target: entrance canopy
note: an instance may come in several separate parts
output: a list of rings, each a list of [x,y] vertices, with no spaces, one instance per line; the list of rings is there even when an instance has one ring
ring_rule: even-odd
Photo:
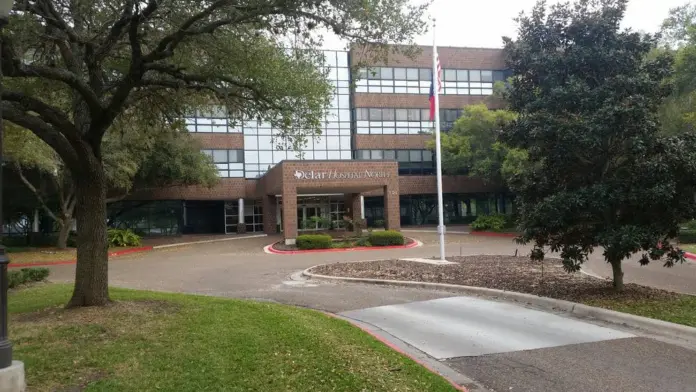
[[[360,219],[360,194],[369,191],[382,190],[385,198],[385,223],[388,228],[399,229],[399,190],[398,163],[394,161],[321,160],[317,161],[295,160],[287,160],[278,164],[264,175],[257,184],[257,193],[264,201],[264,215],[269,214],[269,220],[275,216],[276,195],[282,196],[283,230],[287,242],[292,243],[297,235],[297,196],[304,194],[345,194],[347,200],[351,200],[349,208],[352,219]],[[275,233],[275,223],[272,227],[268,226],[266,233]]]
[[[298,194],[319,193],[360,193],[374,190],[387,186],[398,188],[398,163],[394,161],[321,160],[317,161],[293,160],[287,160],[278,164],[264,175],[259,181],[256,191],[261,195],[284,195],[289,192]]]

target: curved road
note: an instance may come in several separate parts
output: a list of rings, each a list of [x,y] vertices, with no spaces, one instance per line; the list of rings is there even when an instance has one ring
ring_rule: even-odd
[[[424,247],[397,251],[381,250],[282,256],[265,254],[259,250],[276,238],[253,238],[164,250],[116,259],[109,267],[111,285],[140,289],[171,291],[271,301],[314,308],[339,314],[354,321],[438,366],[446,365],[457,381],[468,386],[470,390],[549,392],[564,391],[696,391],[696,342],[684,342],[646,336],[636,331],[569,318],[516,305],[457,295],[446,291],[414,289],[355,284],[323,283],[298,279],[298,271],[320,263],[403,257],[429,257],[438,254],[436,235],[431,233],[409,233],[424,242]],[[640,268],[632,267],[629,261],[626,265],[626,280],[644,283],[651,281],[675,290],[696,293],[696,271],[693,263],[668,270],[656,265]],[[527,253],[528,249],[516,245],[510,239],[486,238],[448,234],[447,254],[452,255]],[[54,266],[51,280],[72,281],[75,266]],[[604,274],[604,266],[600,259],[594,257],[587,267],[593,273]]]

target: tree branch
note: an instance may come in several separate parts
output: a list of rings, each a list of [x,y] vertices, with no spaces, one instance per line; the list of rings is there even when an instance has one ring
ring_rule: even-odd
[[[76,151],[63,134],[62,134],[49,124],[40,118],[29,114],[17,107],[15,103],[4,101],[0,106],[3,118],[31,131],[38,137],[54,149],[58,153],[65,164],[78,172],[81,168]]]
[[[2,91],[2,100],[7,101],[14,102],[26,111],[30,111],[38,114],[44,121],[53,126],[69,140],[74,143],[78,143],[80,139],[79,132],[72,122],[68,119],[62,111],[40,100],[18,92],[8,91]]]
[[[57,217],[53,211],[49,208],[44,199],[38,190],[25,176],[20,164],[17,162],[13,162],[13,167],[16,172],[24,185],[35,195],[41,206],[44,210],[50,217],[56,221],[58,221]]]

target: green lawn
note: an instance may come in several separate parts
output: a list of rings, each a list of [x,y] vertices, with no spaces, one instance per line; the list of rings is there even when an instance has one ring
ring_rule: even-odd
[[[668,299],[634,299],[614,298],[586,300],[581,302],[589,305],[656,319],[696,327],[696,296],[680,294]]]
[[[61,307],[69,298],[71,288],[65,285],[45,284],[10,293],[11,335],[16,359],[25,361],[29,391],[79,390],[94,391],[414,391],[455,391],[447,382],[385,346],[348,323],[314,311],[274,304],[196,296],[115,289],[111,291],[115,304],[108,307],[66,310]]]
[[[687,252],[694,253],[696,253],[696,244],[680,244],[679,247],[683,250]]]
[[[8,255],[12,264],[19,264],[42,263],[58,261],[67,261],[76,259],[76,249],[74,248],[61,249],[49,247],[34,248],[32,247],[12,247],[8,249]],[[109,251],[117,251],[129,249],[133,247],[117,247],[113,248],[110,248]]]

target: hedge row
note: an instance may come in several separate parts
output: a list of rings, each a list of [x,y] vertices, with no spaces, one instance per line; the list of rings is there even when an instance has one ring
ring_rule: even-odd
[[[369,236],[369,243],[373,246],[386,246],[405,245],[405,239],[402,233],[392,230],[382,231],[372,232]]]
[[[330,235],[320,234],[305,234],[297,237],[296,242],[297,247],[302,250],[323,249],[328,249],[332,247],[332,238]]]
[[[20,270],[12,270],[8,272],[8,288],[14,288],[20,285],[33,282],[39,282],[44,280],[48,277],[50,272],[48,268],[24,268]]]

